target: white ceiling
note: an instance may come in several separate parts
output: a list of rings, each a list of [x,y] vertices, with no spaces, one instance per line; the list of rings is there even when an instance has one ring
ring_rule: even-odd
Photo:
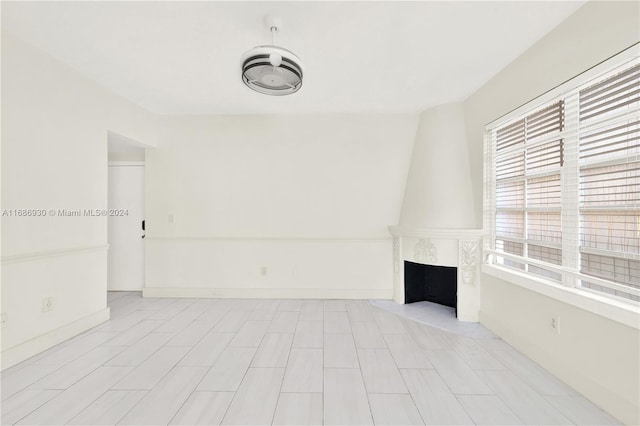
[[[271,2],[267,1],[201,2],[57,2],[2,2],[2,25],[4,30],[42,49],[115,92],[153,112],[167,114],[328,113],[337,112],[417,112],[434,105],[463,100],[525,50],[580,7],[585,2],[569,1],[537,2],[451,2]],[[304,85],[298,93],[283,97],[271,97],[256,93],[245,87],[240,78],[240,55],[254,46],[269,43],[270,37],[263,21],[266,14],[282,16],[284,26],[278,38],[278,44],[296,53],[305,63]]]

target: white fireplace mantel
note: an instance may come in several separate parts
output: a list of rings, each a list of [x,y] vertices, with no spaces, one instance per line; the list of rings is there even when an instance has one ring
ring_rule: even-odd
[[[404,304],[404,260],[424,264],[443,266],[457,267],[457,312],[459,321],[477,322],[480,305],[480,272],[483,231],[479,229],[410,228],[399,226],[390,226],[389,231],[393,237],[393,245],[394,299],[396,303]]]

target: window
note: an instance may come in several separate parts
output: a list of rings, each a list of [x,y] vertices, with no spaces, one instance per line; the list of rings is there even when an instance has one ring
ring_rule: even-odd
[[[636,56],[629,56],[608,61],[487,126],[485,152],[485,227],[491,231],[484,247],[490,255],[489,263],[560,284],[640,302],[640,62]]]

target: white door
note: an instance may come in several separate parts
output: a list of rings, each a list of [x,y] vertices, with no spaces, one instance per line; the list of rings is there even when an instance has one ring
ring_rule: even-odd
[[[110,214],[108,218],[108,290],[135,291],[141,291],[144,283],[144,245],[142,223],[144,216],[144,165],[109,165],[108,172],[108,206]]]

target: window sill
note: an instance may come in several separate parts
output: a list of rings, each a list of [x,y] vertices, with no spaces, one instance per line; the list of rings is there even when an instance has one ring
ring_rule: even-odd
[[[628,326],[640,330],[640,307],[615,300],[576,288],[572,288],[534,277],[496,265],[482,264],[482,272],[492,276],[554,299]]]

